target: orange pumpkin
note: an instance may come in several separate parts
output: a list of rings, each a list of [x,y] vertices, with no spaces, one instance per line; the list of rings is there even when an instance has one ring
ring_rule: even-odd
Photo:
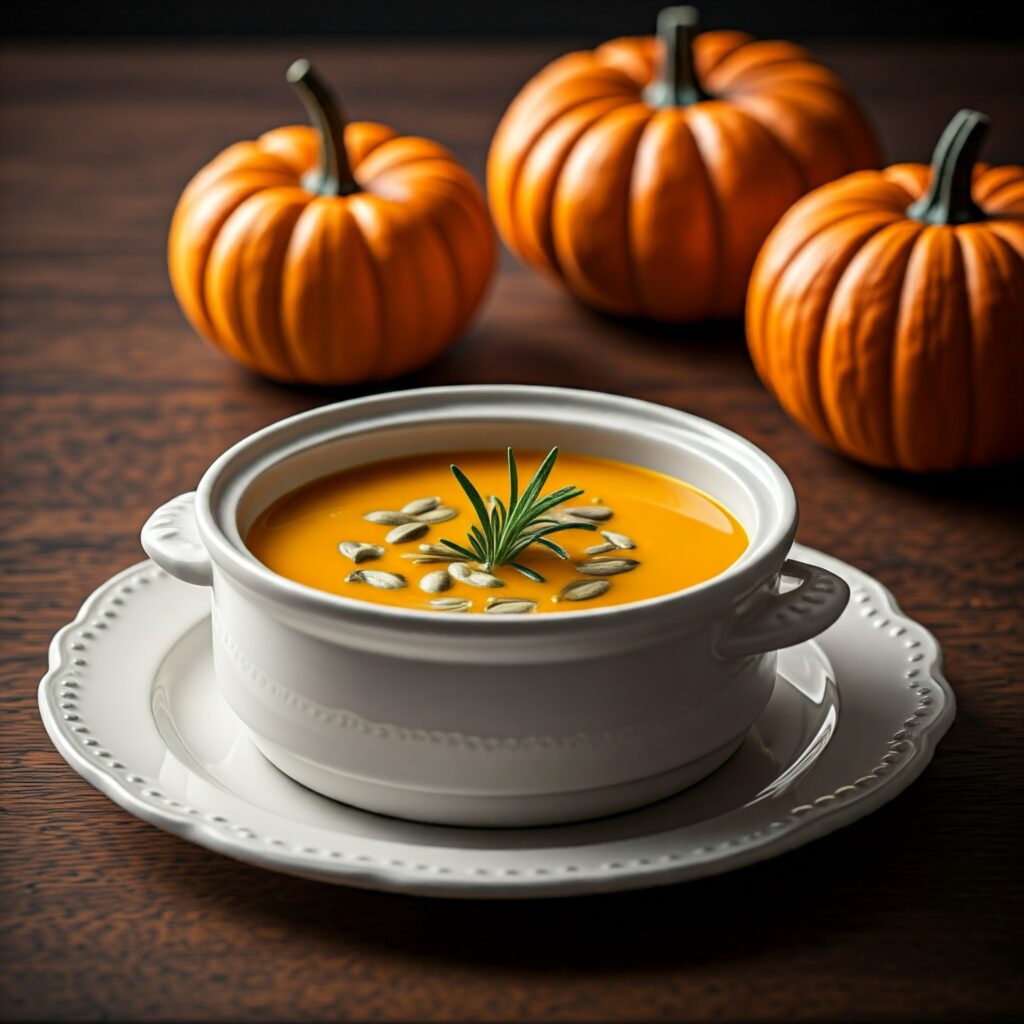
[[[490,149],[487,174],[489,203],[501,238],[523,262],[556,276],[581,299],[610,312],[674,321],[741,315],[749,273],[761,243],[786,209],[808,190],[853,170],[876,165],[880,160],[873,133],[842,81],[795,44],[781,41],[757,41],[741,31],[697,32],[693,7],[663,9],[658,20],[658,37],[619,38],[590,51],[569,53],[545,68],[524,87],[502,119]]]
[[[337,385],[408,373],[435,357],[464,330],[479,304],[493,272],[496,244],[480,188],[449,151],[429,139],[401,136],[385,125],[367,122],[345,123],[340,108],[306,61],[296,61],[287,76],[300,93],[316,126],[283,127],[230,147],[197,173],[184,191],[173,216],[168,247],[170,277],[178,301],[195,330],[254,371],[281,380]]]
[[[800,201],[783,219],[764,245],[752,276],[747,309],[747,340],[758,373],[792,418],[823,443],[874,466],[924,471],[990,464],[1024,455],[1024,166],[974,166],[988,119],[965,109],[953,119],[938,143],[932,165],[907,164],[854,174],[823,187]]]

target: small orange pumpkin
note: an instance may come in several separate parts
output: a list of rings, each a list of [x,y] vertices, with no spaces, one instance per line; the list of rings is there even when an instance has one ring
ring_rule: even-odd
[[[501,238],[523,262],[560,278],[577,297],[610,312],[674,321],[741,315],[748,277],[760,245],[784,211],[808,190],[850,171],[879,164],[879,151],[869,125],[840,79],[791,42],[757,40],[736,30],[697,34],[697,12],[690,6],[663,9],[658,19],[658,37],[619,38],[590,51],[569,53],[542,70],[518,94],[497,129],[488,158],[488,198]]]
[[[428,139],[401,136],[385,125],[368,122],[345,123],[341,109],[306,60],[293,63],[287,79],[298,90],[316,126],[282,127],[229,147],[195,175],[180,198],[170,228],[168,259],[172,286],[185,315],[199,333],[254,371],[279,380],[340,385],[410,372],[437,356],[466,326],[479,305],[494,268],[496,246],[490,219],[479,187],[448,150]]]
[[[966,109],[955,116],[940,139],[931,165],[907,164],[850,175],[805,197],[785,216],[764,245],[752,275],[747,310],[747,341],[758,374],[793,419],[824,443],[870,465],[925,471],[992,464],[1024,454],[1024,166],[974,166],[989,119]]]

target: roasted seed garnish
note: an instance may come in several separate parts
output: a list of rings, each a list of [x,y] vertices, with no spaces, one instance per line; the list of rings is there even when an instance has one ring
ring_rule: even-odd
[[[565,510],[556,510],[545,515],[541,521],[553,521],[560,524],[570,524],[575,525],[586,524],[590,525],[588,520],[572,514]]]
[[[450,560],[455,561],[465,561],[465,557],[455,549],[443,543],[437,544],[419,544],[419,551],[425,554],[446,557]]]
[[[601,535],[614,547],[620,549],[634,549],[637,545],[631,538],[623,534],[606,531],[601,531]]]
[[[576,601],[589,600],[600,596],[607,592],[611,585],[609,580],[574,580],[564,586],[559,593],[552,600],[556,603],[561,600]]]
[[[401,553],[402,558],[412,560],[414,564],[427,564],[461,562],[467,561],[466,557],[456,550],[440,542],[440,544],[420,544],[418,553]]]
[[[379,559],[385,552],[385,548],[375,545],[352,541],[346,541],[338,544],[338,550],[344,557],[348,558],[357,564],[368,561]]]
[[[345,578],[345,582],[354,583],[366,583],[378,589],[400,589],[407,586],[407,579],[400,574],[373,570],[355,570]]]
[[[616,545],[610,543],[606,543],[589,547],[585,549],[587,554],[602,554],[616,549]]]
[[[464,562],[452,562],[448,566],[447,573],[454,579],[460,581],[465,581],[474,571]]]
[[[391,544],[396,544],[408,542],[417,539],[425,534],[429,528],[428,524],[417,522],[409,522],[395,527],[389,531],[385,538],[386,541]]]
[[[401,512],[411,516],[418,516],[437,508],[440,503],[440,498],[436,496],[416,499],[408,503],[402,507]]]
[[[519,614],[533,612],[537,609],[537,602],[531,600],[510,598],[496,599],[491,598],[484,609],[485,614]]]
[[[596,521],[604,521],[610,519],[614,514],[612,509],[606,506],[600,505],[592,505],[588,506],[577,506],[564,509],[564,512],[573,517]]]
[[[631,571],[641,564],[635,560],[627,558],[606,558],[604,559],[595,559],[582,563],[575,564],[577,570],[588,575],[601,576],[615,575]]]
[[[490,573],[483,571],[475,571],[468,574],[462,581],[474,587],[489,588],[501,587],[505,585],[503,581]]]
[[[452,585],[452,580],[447,571],[443,570],[439,570],[430,572],[423,576],[419,583],[420,589],[428,593],[438,593],[446,591],[450,589]]]
[[[437,610],[457,612],[467,612],[472,606],[472,602],[470,599],[458,598],[441,598],[429,601],[430,606]]]
[[[445,506],[439,506],[435,508],[414,516],[415,520],[422,523],[435,524],[446,522],[457,517],[458,513],[456,509]]]
[[[396,526],[410,523],[414,521],[411,516],[403,512],[385,510],[367,513],[364,517],[365,520],[379,525]]]

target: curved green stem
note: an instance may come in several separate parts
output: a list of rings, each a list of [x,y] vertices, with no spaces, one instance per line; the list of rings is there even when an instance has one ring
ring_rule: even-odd
[[[661,9],[657,21],[657,35],[661,51],[661,58],[657,76],[644,92],[644,100],[651,105],[661,107],[688,106],[710,98],[701,85],[696,72],[693,51],[694,40],[699,32],[699,12],[693,6],[680,6]]]
[[[972,194],[973,173],[990,121],[986,115],[965,108],[955,115],[941,135],[934,152],[931,165],[932,171],[930,183],[924,195],[906,210],[907,215],[916,220],[935,225],[952,225],[984,220],[987,215],[974,200]]]
[[[286,80],[296,89],[319,136],[320,144],[320,158],[319,167],[304,177],[302,184],[308,191],[327,196],[344,196],[360,191],[351,169],[344,143],[346,119],[340,104],[307,59],[298,59],[288,67]]]

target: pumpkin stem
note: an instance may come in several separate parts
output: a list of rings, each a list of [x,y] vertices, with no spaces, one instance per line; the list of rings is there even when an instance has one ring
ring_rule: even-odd
[[[310,191],[327,196],[344,196],[360,191],[349,162],[344,140],[346,120],[342,107],[307,59],[298,59],[289,66],[286,75],[287,81],[296,89],[319,136],[320,144],[320,166],[303,177],[302,186]]]
[[[661,54],[659,69],[655,78],[644,92],[644,100],[650,105],[659,107],[688,106],[710,98],[701,86],[696,72],[693,51],[693,43],[699,31],[699,12],[692,5],[663,8],[657,17],[657,33]]]
[[[985,220],[986,214],[973,199],[972,190],[973,170],[991,121],[985,114],[964,108],[954,116],[943,132],[936,146],[931,163],[932,173],[928,188],[921,198],[905,210],[909,217],[929,224],[940,225],[953,225]]]

